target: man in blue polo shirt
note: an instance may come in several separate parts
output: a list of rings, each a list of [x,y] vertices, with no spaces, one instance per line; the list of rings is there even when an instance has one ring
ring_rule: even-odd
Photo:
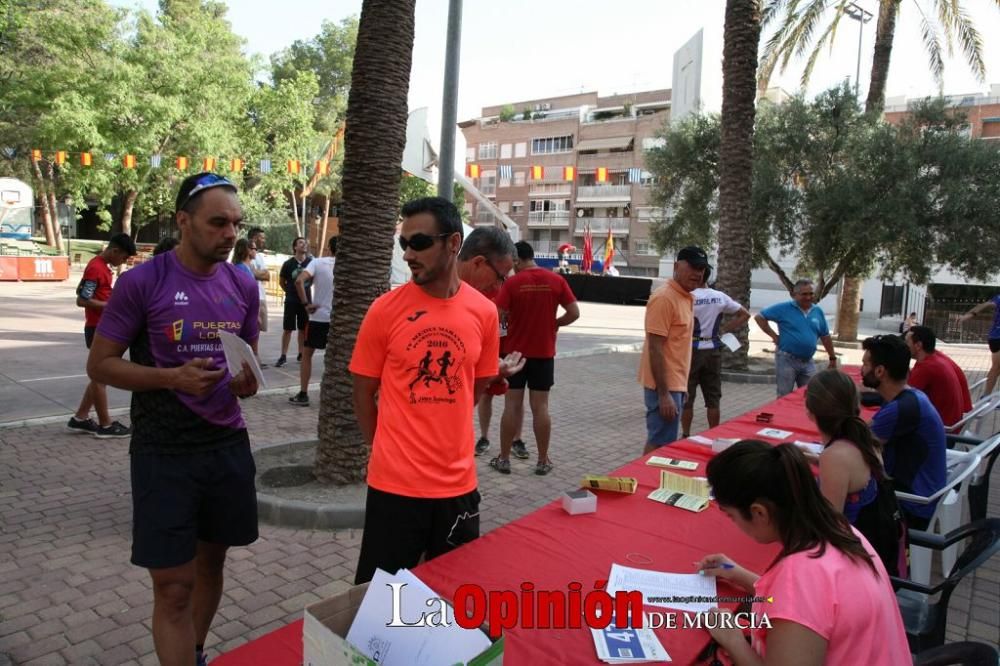
[[[884,401],[884,405],[873,417],[870,426],[873,434],[883,445],[883,460],[886,471],[892,478],[896,490],[927,497],[941,489],[947,481],[946,442],[944,426],[938,412],[923,391],[906,386],[911,353],[902,338],[894,335],[881,335],[863,340],[862,381],[866,387],[876,389]],[[917,504],[900,501],[908,527],[922,530],[926,528],[937,504]]]
[[[821,340],[829,356],[829,368],[836,368],[837,362],[825,315],[820,307],[814,304],[814,286],[812,280],[802,279],[795,283],[792,293],[792,300],[772,305],[763,310],[754,318],[760,329],[778,345],[775,356],[777,392],[779,398],[806,384],[816,371],[813,359],[816,349],[817,338]],[[776,322],[780,332],[775,333],[768,322]]]

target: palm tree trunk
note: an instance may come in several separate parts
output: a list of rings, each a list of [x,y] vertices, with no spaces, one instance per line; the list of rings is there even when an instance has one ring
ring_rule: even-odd
[[[373,300],[387,290],[395,225],[397,220],[401,164],[408,116],[407,101],[414,34],[415,0],[364,0],[359,24],[346,117],[345,152],[342,183],[344,207],[335,273],[335,304],[322,381],[317,450],[314,473],[321,482],[345,484],[364,480],[368,452],[353,411],[352,379],[347,369],[361,321]]]
[[[724,33],[723,88],[719,177],[719,203],[720,207],[718,287],[740,303],[749,304],[750,293],[752,244],[750,230],[750,215],[757,62],[757,56],[761,29],[759,0],[727,0]],[[727,356],[727,367],[747,368],[748,327],[743,327],[737,334],[743,344],[738,352]]]
[[[870,85],[866,102],[866,114],[880,115],[884,107],[885,91],[900,0],[881,0],[876,30],[876,36],[870,80]],[[858,326],[860,313],[863,278],[856,276],[844,276],[836,323],[838,342],[856,342],[858,337]]]
[[[884,106],[886,84],[888,75],[896,21],[898,15],[900,0],[880,0],[879,15],[876,27],[876,35],[870,81],[870,85],[866,102],[866,113],[873,114],[880,114]]]

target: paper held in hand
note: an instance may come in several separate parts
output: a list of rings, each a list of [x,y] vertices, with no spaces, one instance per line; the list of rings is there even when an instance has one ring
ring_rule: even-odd
[[[736,352],[741,346],[741,344],[736,336],[732,333],[726,333],[721,336],[720,339],[721,342],[728,347],[731,352]]]
[[[690,477],[662,470],[660,474],[660,487],[649,494],[648,498],[668,505],[675,506],[693,512],[702,512],[709,506],[710,496],[710,489],[707,479],[703,477]]]
[[[226,362],[230,372],[234,377],[241,372],[243,362],[247,363],[255,375],[259,389],[267,388],[267,384],[262,374],[262,370],[252,349],[241,337],[225,331],[219,331],[219,339],[223,346]]]

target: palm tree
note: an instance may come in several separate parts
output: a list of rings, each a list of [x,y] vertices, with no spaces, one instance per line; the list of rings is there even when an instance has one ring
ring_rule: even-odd
[[[851,4],[849,0],[837,0],[831,5],[830,0],[767,0],[762,14],[765,25],[781,16],[781,23],[763,50],[759,87],[764,90],[776,66],[783,70],[794,56],[804,55],[811,47],[802,76],[803,86],[807,83],[821,49],[833,41],[839,24]],[[913,4],[921,15],[921,37],[929,59],[931,71],[940,87],[943,82],[944,63],[941,37],[943,33],[947,52],[952,53],[956,40],[973,73],[984,82],[986,71],[982,55],[982,38],[958,0],[931,0],[938,17],[929,17],[915,0]],[[885,92],[897,17],[904,0],[880,0],[869,88],[865,108],[868,114],[881,114],[884,107]],[[856,341],[860,305],[862,277],[847,276],[844,280],[837,320],[838,340],[846,342]],[[813,44],[814,33],[831,11],[833,16]],[[1000,9],[1000,0],[989,1]]]
[[[394,232],[398,213],[398,195],[407,119],[407,101],[414,35],[415,0],[363,0],[347,107],[342,189],[344,202],[335,272],[335,304],[322,382],[318,431],[319,439],[313,473],[322,482],[340,484],[360,482],[365,478],[367,451],[353,411],[351,376],[347,369],[362,319],[374,299],[387,290]]]
[[[757,59],[761,27],[761,13],[760,0],[726,0],[723,63],[723,88],[719,175],[719,287],[740,303],[749,303],[752,257],[750,221],[753,145]],[[728,365],[738,368],[746,368],[747,330],[746,326],[739,333],[743,345],[740,352],[729,360]]]

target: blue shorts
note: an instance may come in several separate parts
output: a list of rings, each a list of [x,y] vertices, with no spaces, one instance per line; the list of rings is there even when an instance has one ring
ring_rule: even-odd
[[[685,396],[685,392],[669,392],[677,407],[677,416],[671,421],[665,421],[659,412],[659,402],[657,390],[644,388],[644,398],[646,410],[647,440],[647,445],[662,446],[674,442],[678,437],[681,413]]]

